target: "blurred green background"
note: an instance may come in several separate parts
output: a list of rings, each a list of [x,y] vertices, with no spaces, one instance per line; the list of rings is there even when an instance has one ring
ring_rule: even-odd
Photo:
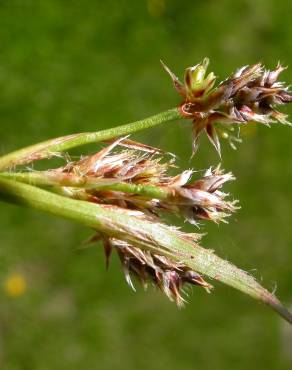
[[[185,67],[198,63],[205,55],[211,58],[210,69],[223,79],[238,66],[263,61],[270,69],[280,60],[286,65],[291,64],[292,2],[259,0],[201,0],[95,1],[1,0],[0,8],[0,154],[55,136],[110,127],[142,118],[179,104],[179,99],[159,62],[160,57],[178,74],[182,74]],[[82,242],[92,234],[79,225],[2,203],[0,217],[0,370],[98,370],[102,369],[125,370],[198,369],[229,370],[292,369],[292,330],[270,310],[235,291],[218,283],[212,296],[195,288],[185,309],[179,310],[163,296],[154,290],[133,292],[126,285],[117,259],[113,258],[109,272],[105,271],[101,247],[82,248]],[[229,225],[204,225],[201,232],[209,232],[202,242],[204,246],[215,249],[217,254],[252,272],[269,289],[277,288],[277,294],[287,305],[292,304],[292,205],[291,128],[278,125],[271,129],[257,126],[243,132],[244,142],[235,153],[227,144],[223,143],[223,167],[234,172],[239,180],[227,187],[239,200],[242,208],[230,221]],[[189,122],[181,122],[142,133],[132,137],[177,153],[180,167],[202,169],[219,162],[218,156],[206,140],[202,141],[198,154],[190,161],[191,142]],[[292,82],[291,69],[283,73],[283,79]],[[185,224],[185,230],[197,231]]]

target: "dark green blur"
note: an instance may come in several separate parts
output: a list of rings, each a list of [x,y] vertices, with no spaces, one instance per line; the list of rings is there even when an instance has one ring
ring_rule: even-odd
[[[283,73],[282,80],[292,83],[291,21],[292,3],[287,1],[243,0],[201,0],[95,1],[1,0],[0,8],[0,154],[53,137],[83,131],[99,130],[145,117],[174,106],[181,102],[159,62],[161,58],[181,77],[185,67],[196,64],[206,56],[211,59],[210,68],[222,80],[237,67],[261,61],[269,68],[274,67],[278,60],[291,67]],[[199,289],[191,290],[186,309],[179,310],[163,296],[151,289],[145,293],[139,286],[135,294],[126,284],[118,261],[115,256],[107,273],[100,245],[88,247],[82,243],[92,235],[91,231],[73,223],[2,203],[0,207],[0,370],[164,370],[192,369],[233,370],[287,370],[292,368],[292,330],[269,309],[219,283],[211,296]],[[278,125],[270,129],[256,125],[243,131],[243,142],[236,152],[223,142],[223,168],[236,174],[237,180],[226,189],[240,200],[241,210],[230,219],[229,225],[204,225],[200,231],[209,234],[203,238],[202,244],[256,276],[271,291],[277,286],[277,295],[288,306],[292,304],[292,164],[292,128]],[[148,131],[131,137],[178,154],[180,168],[203,169],[219,163],[219,157],[206,139],[202,141],[197,155],[190,161],[191,147],[190,123],[182,121]],[[17,273],[26,280],[27,288],[20,296],[12,297],[4,286]],[[199,231],[185,224],[184,230]]]

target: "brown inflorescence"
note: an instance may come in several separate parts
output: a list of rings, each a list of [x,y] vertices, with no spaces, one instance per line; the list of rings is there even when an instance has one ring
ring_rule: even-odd
[[[162,213],[170,213],[184,217],[189,223],[198,224],[198,220],[210,220],[217,223],[221,221],[226,222],[226,218],[238,208],[236,205],[237,201],[226,200],[228,195],[220,190],[224,183],[235,179],[231,173],[225,173],[218,167],[208,169],[200,179],[191,181],[194,171],[187,170],[175,176],[169,175],[169,169],[175,167],[174,158],[164,161],[159,151],[154,148],[131,142],[131,148],[135,146],[135,148],[112,152],[117,145],[128,146],[129,140],[118,139],[97,153],[86,157],[76,162],[71,162],[64,167],[50,171],[50,175],[55,173],[83,179],[84,184],[92,184],[92,186],[85,186],[81,188],[66,187],[67,193],[73,197],[98,203],[115,205],[126,209],[139,210],[156,218]]]
[[[234,142],[240,142],[239,138],[232,134],[235,126],[240,127],[240,124],[246,124],[250,122],[258,122],[267,125],[276,122],[290,125],[285,114],[279,112],[274,108],[278,105],[284,105],[292,101],[292,96],[288,86],[281,82],[277,82],[278,76],[285,68],[278,64],[274,71],[266,70],[260,63],[250,66],[245,66],[236,70],[237,71],[216,87],[214,87],[216,78],[212,72],[205,76],[209,61],[207,57],[203,61],[195,66],[186,69],[184,84],[176,77],[164,63],[162,63],[165,69],[170,75],[173,81],[175,88],[184,99],[181,105],[181,113],[185,118],[189,118],[193,120],[193,153],[195,153],[198,147],[198,140],[201,133],[205,131],[210,141],[214,146],[221,157],[220,143],[218,133],[224,138],[228,139],[232,147],[235,148]]]
[[[60,187],[67,196],[112,207],[121,216],[130,213],[136,217],[141,217],[152,223],[163,223],[161,218],[163,214],[168,213],[181,216],[193,224],[197,224],[199,220],[206,219],[217,223],[223,220],[237,209],[235,201],[226,200],[227,194],[220,191],[224,183],[234,179],[231,173],[225,173],[218,167],[207,171],[200,179],[191,181],[194,170],[187,170],[175,176],[169,175],[169,169],[175,167],[173,156],[165,162],[160,150],[122,138],[117,140],[98,152],[76,161],[72,161],[60,168],[49,171],[51,178],[55,176],[60,180]],[[149,283],[156,286],[180,306],[184,303],[183,295],[185,286],[189,284],[204,287],[208,292],[212,287],[197,272],[192,270],[180,261],[179,255],[176,260],[143,247],[145,242],[142,229],[141,236],[135,235],[134,241],[97,233],[90,241],[95,241],[99,240],[103,242],[107,266],[112,249],[116,250],[120,258],[127,281],[130,286],[134,288],[130,275],[135,275],[145,288]],[[178,229],[163,225],[184,238],[191,238],[195,246],[200,234],[185,234]],[[68,177],[84,184],[78,187],[63,185],[61,181],[68,181]],[[128,147],[121,150],[115,150],[117,146]],[[153,242],[148,240],[147,245]]]
[[[126,280],[129,286],[135,291],[135,288],[131,276],[134,276],[142,285],[146,290],[149,284],[160,289],[170,300],[175,302],[180,308],[186,302],[183,296],[187,294],[185,289],[186,285],[190,285],[203,287],[208,293],[213,287],[203,279],[201,275],[191,269],[181,262],[176,262],[171,259],[148,250],[143,250],[140,245],[136,246],[126,241],[114,238],[110,238],[100,234],[96,234],[90,241],[95,241],[99,240],[103,243],[106,260],[106,265],[108,268],[109,260],[112,250],[116,251],[121,262]]]

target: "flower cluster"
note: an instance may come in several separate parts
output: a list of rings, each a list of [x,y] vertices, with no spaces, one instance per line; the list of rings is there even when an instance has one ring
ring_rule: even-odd
[[[236,201],[226,200],[228,195],[220,190],[224,183],[235,179],[231,173],[224,173],[219,167],[207,170],[201,179],[191,181],[194,170],[187,170],[175,176],[168,175],[168,169],[175,167],[173,158],[167,161],[163,161],[158,149],[147,146],[125,139],[118,139],[97,153],[86,157],[78,161],[69,163],[65,166],[49,172],[49,177],[57,176],[61,183],[70,179],[73,184],[79,179],[79,183],[83,184],[82,188],[66,187],[66,192],[72,197],[103,204],[109,204],[128,209],[139,210],[154,217],[166,212],[184,217],[188,221],[192,224],[196,224],[200,220],[210,220],[216,222],[225,221],[228,216],[237,209]],[[126,146],[130,148],[122,151],[112,152],[117,145]]]
[[[169,213],[181,216],[193,224],[197,224],[198,220],[225,221],[226,217],[236,210],[236,201],[225,200],[228,194],[219,191],[224,183],[234,179],[231,173],[224,173],[220,168],[210,169],[199,179],[191,181],[194,170],[189,170],[172,177],[167,171],[175,166],[173,158],[163,162],[163,156],[158,149],[147,146],[122,138],[113,142],[98,152],[76,161],[71,161],[64,166],[47,172],[46,176],[57,183],[64,194],[75,199],[80,199],[110,207],[122,217],[129,214],[155,225],[159,224],[182,238],[188,239],[193,245],[200,238],[200,234],[186,234],[175,228],[165,225],[161,218],[162,214]],[[139,234],[127,229],[127,235],[135,235],[126,240],[122,237],[114,237],[98,232],[91,238],[91,242],[99,240],[103,242],[107,267],[111,252],[114,248],[119,255],[128,284],[134,288],[130,275],[134,275],[142,284],[146,288],[149,283],[156,286],[181,307],[184,302],[182,295],[186,284],[201,286],[208,291],[212,288],[199,274],[188,267],[178,257],[177,261],[164,255],[151,251],[151,243],[141,230]],[[126,146],[128,149],[116,150],[116,146]],[[109,228],[114,229],[117,225],[111,224]],[[150,250],[143,247],[143,243],[146,243]],[[117,228],[117,235],[122,232]]]
[[[107,268],[109,263],[109,259],[113,249],[117,252],[122,265],[126,281],[131,288],[136,292],[131,276],[136,277],[146,290],[150,284],[160,289],[170,300],[175,302],[180,307],[184,305],[185,301],[182,294],[187,292],[185,290],[186,285],[202,286],[208,293],[213,288],[212,285],[206,282],[201,275],[191,269],[181,262],[176,262],[171,259],[157,253],[153,253],[133,244],[120,239],[112,238],[107,237],[98,233],[90,241],[101,241],[103,244]],[[182,236],[187,235],[176,230]],[[198,236],[193,237],[197,240]]]
[[[287,120],[287,116],[275,109],[275,105],[283,105],[292,102],[292,96],[288,86],[281,82],[277,82],[278,76],[285,68],[278,64],[274,71],[265,70],[260,63],[250,66],[245,66],[239,69],[232,75],[224,81],[220,83],[218,87],[214,87],[216,78],[212,72],[205,76],[209,61],[206,57],[200,64],[186,69],[184,83],[181,83],[179,80],[163,62],[164,69],[171,75],[175,88],[184,99],[181,105],[181,112],[184,117],[193,119],[193,152],[195,153],[198,147],[198,140],[201,133],[205,131],[210,141],[214,146],[221,157],[220,143],[218,133],[223,137],[228,139],[233,148],[234,142],[240,140],[229,133],[234,130],[234,124],[244,124],[253,121],[268,125],[274,122],[279,122],[285,124],[290,124]]]

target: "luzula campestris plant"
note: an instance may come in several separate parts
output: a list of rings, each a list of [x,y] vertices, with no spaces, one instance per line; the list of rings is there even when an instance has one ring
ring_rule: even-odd
[[[212,251],[199,246],[200,235],[196,233],[186,233],[175,227],[167,225],[162,217],[169,212],[194,224],[207,220],[217,222],[224,221],[237,209],[236,201],[230,200],[228,194],[221,192],[222,184],[234,179],[231,173],[225,173],[219,167],[211,168],[199,179],[193,180],[193,170],[187,170],[171,176],[168,169],[175,166],[174,159],[158,149],[129,140],[125,135],[181,118],[191,119],[193,123],[194,142],[193,152],[197,151],[199,134],[204,130],[220,155],[220,145],[217,131],[232,143],[232,138],[226,130],[253,121],[269,124],[275,121],[287,123],[286,116],[274,109],[276,105],[291,102],[291,95],[285,85],[276,81],[283,68],[279,64],[275,71],[265,71],[260,64],[244,67],[216,87],[214,73],[206,74],[209,59],[205,59],[202,63],[187,69],[184,84],[164,65],[171,77],[177,90],[185,99],[179,108],[174,108],[143,120],[94,133],[82,133],[50,140],[11,153],[0,158],[0,198],[79,222],[97,231],[90,241],[102,241],[107,263],[113,249],[118,253],[128,284],[134,288],[130,275],[136,276],[146,288],[148,284],[156,286],[180,306],[184,303],[184,286],[188,284],[200,286],[210,291],[212,287],[203,277],[209,277],[231,286],[269,305],[291,324],[292,316],[273,294],[264,289],[252,276],[216,256]],[[17,171],[15,167],[58,155],[66,161],[63,166],[43,171]],[[107,145],[96,153],[73,161],[66,152],[70,148],[101,141],[107,141]]]

